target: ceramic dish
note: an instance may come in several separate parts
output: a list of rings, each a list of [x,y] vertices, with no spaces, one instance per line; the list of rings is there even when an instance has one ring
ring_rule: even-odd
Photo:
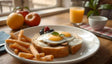
[[[48,27],[52,28],[56,30],[66,31],[71,33],[75,33],[79,35],[81,38],[82,36],[83,41],[82,48],[75,54],[74,55],[70,54],[69,55],[69,56],[61,58],[56,58],[52,61],[45,62],[43,61],[37,61],[21,58],[19,57],[15,54],[14,53],[9,47],[7,43],[6,43],[5,47],[7,52],[12,56],[18,59],[19,60],[26,62],[28,64],[28,63],[31,64],[31,63],[34,64],[38,64],[36,63],[43,64],[64,64],[77,63],[82,61],[93,55],[98,49],[100,45],[100,43],[97,37],[93,34],[92,33],[82,29],[76,27],[62,26],[53,26],[49,25]],[[31,38],[35,35],[34,34],[38,33],[40,29],[44,27],[45,26],[34,26],[36,27],[32,27],[30,28],[24,29],[24,35],[25,35]]]

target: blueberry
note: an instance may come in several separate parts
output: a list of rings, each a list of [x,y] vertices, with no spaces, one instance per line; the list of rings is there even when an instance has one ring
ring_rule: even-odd
[[[54,30],[55,29],[50,29],[49,32],[53,32]]]
[[[44,31],[44,28],[40,29],[43,31]]]
[[[40,33],[40,35],[44,34],[44,28],[42,28],[39,33]]]
[[[40,32],[40,35],[44,34],[44,31],[40,30],[39,34]]]
[[[46,33],[49,33],[54,31],[54,29],[50,29],[49,31],[46,31]]]

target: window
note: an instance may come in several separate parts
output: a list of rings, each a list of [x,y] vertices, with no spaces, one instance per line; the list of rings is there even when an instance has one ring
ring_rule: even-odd
[[[22,7],[20,6],[28,6],[30,9],[31,10],[46,9],[47,8],[57,7],[58,5],[59,0],[0,0],[0,14],[4,14],[7,13],[11,12],[14,8],[14,7],[18,6]],[[1,16],[2,15],[0,15],[0,16]]]
[[[0,0],[0,14],[3,13],[9,12],[12,11],[12,0]]]
[[[30,1],[29,5],[30,9],[38,9],[45,8],[52,7],[56,6],[56,2],[57,4],[56,0],[30,0]]]

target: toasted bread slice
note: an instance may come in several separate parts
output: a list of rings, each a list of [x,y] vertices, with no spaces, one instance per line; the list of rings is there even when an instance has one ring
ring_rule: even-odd
[[[37,40],[38,36],[36,35],[32,38],[32,42],[35,47],[36,47],[39,52],[43,52],[47,55],[50,55],[48,54],[53,55],[54,55],[55,59],[56,58],[64,57],[69,55],[69,51],[73,54],[74,54],[81,48],[82,44],[82,40],[79,36],[75,34],[75,39],[71,42],[67,43],[69,44],[65,46],[62,46],[62,45],[54,47],[50,46],[47,44],[39,40]]]
[[[72,42],[69,42],[70,51],[73,55],[74,54],[82,47],[82,38],[80,37],[76,34],[74,34],[75,38]]]
[[[52,55],[56,58],[64,57],[69,55],[69,46],[62,46],[52,47],[47,44],[43,43],[42,41],[36,40],[38,38],[34,36],[32,39],[32,42],[39,52],[43,52],[47,55]]]

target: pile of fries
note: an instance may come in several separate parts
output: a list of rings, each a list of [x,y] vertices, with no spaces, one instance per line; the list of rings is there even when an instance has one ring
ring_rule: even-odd
[[[45,55],[45,53],[39,53],[38,51],[31,42],[31,39],[30,38],[25,36],[24,34],[24,30],[20,30],[20,32],[16,35],[12,33],[10,33],[11,37],[11,38],[6,40],[6,43],[8,43],[10,48],[14,51],[14,53],[18,55],[20,57],[27,59],[35,60],[40,61],[53,61],[54,57],[53,55]]]

